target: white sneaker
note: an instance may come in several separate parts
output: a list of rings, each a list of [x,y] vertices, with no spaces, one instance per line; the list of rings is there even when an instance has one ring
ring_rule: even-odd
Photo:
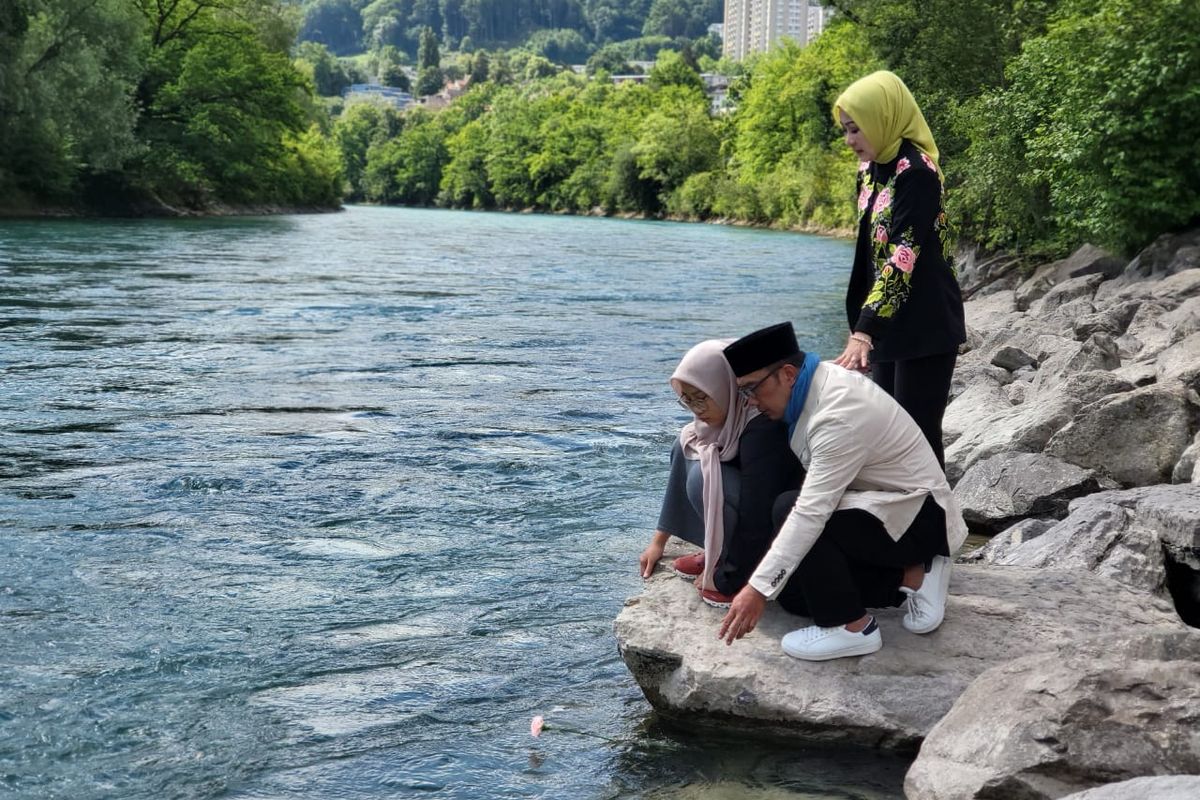
[[[799,659],[814,661],[830,660],[843,657],[864,655],[876,652],[883,646],[877,622],[873,618],[861,632],[851,632],[841,625],[827,628],[814,625],[791,632],[784,636],[781,641],[782,649],[789,655]]]
[[[902,621],[903,627],[913,633],[922,634],[931,632],[940,626],[943,621],[952,562],[948,557],[934,556],[930,571],[925,574],[921,587],[916,590],[900,586],[902,592],[907,595],[906,612]]]

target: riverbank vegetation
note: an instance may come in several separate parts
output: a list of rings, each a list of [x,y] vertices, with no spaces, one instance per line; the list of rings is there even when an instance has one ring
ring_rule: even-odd
[[[171,0],[10,0],[0,11],[0,205],[121,199],[127,207],[150,200],[201,208],[215,204],[321,206],[347,200],[451,207],[662,216],[841,231],[852,225],[854,161],[829,113],[832,102],[850,81],[876,68],[891,68],[907,81],[924,109],[941,148],[951,214],[961,241],[1037,256],[1058,255],[1087,240],[1124,253],[1200,217],[1200,165],[1187,132],[1200,125],[1200,5],[1184,0],[834,0],[836,21],[806,48],[787,43],[738,65],[723,59],[707,25],[720,18],[720,0]],[[459,98],[401,112],[386,104],[342,100],[341,93],[353,82],[375,81],[421,95],[465,78],[470,88]],[[728,85],[727,101],[716,106],[701,74]]]
[[[488,81],[441,113],[414,112],[394,119],[387,110],[350,107],[333,128],[347,166],[351,198],[369,202],[656,215],[824,229],[849,227],[855,163],[829,113],[833,100],[850,81],[876,68],[892,68],[905,78],[924,108],[941,147],[951,209],[961,238],[984,246],[1044,256],[1061,254],[1086,240],[1129,253],[1162,232],[1200,218],[1200,167],[1185,132],[1200,123],[1200,6],[1180,0],[848,0],[836,3],[841,18],[807,48],[786,44],[746,64],[732,79],[733,113],[711,114],[693,57],[664,50],[645,83],[614,86],[602,70],[590,79],[568,73],[535,80]]]
[[[272,0],[7,0],[0,7],[0,205],[11,211],[49,207],[84,208],[103,213],[152,213],[166,205],[200,210],[222,205],[269,207],[334,207],[340,203],[342,180],[338,154],[320,128],[324,114],[314,103],[308,81],[291,59],[296,24],[288,8]]]

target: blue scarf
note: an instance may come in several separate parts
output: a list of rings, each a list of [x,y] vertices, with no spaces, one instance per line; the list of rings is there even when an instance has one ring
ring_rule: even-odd
[[[785,414],[785,420],[788,425],[788,442],[792,440],[796,426],[803,410],[813,375],[820,359],[814,354],[810,352],[806,356],[793,386]]]

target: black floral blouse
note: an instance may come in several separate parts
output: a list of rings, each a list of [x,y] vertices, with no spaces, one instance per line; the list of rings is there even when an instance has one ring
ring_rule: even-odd
[[[873,361],[894,361],[952,352],[966,339],[961,294],[955,271],[948,257],[947,227],[941,182],[933,161],[906,139],[894,160],[887,163],[864,162],[860,167],[857,185],[859,224],[855,257],[846,299],[850,329],[872,335],[875,345]]]

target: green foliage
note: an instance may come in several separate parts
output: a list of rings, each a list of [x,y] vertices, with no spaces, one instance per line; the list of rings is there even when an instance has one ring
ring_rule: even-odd
[[[362,200],[366,198],[366,191],[363,179],[367,164],[368,152],[373,144],[380,145],[399,134],[403,127],[403,116],[386,102],[358,101],[348,105],[334,124],[332,139],[340,154],[341,163],[348,186],[347,196],[352,200]]]
[[[649,73],[648,83],[652,89],[660,89],[670,86],[677,86],[691,89],[696,93],[703,95],[704,89],[704,84],[696,70],[686,62],[681,54],[673,51],[663,51]]]
[[[326,46],[310,41],[299,43],[296,52],[299,67],[311,75],[314,87],[319,96],[339,96],[353,81],[345,65],[333,56]]]
[[[681,37],[694,38],[705,36],[709,25],[722,21],[723,5],[722,0],[654,0],[647,15],[643,28],[643,34],[647,36],[661,35],[671,37]]]
[[[966,124],[973,141],[967,156],[963,212],[990,236],[988,244],[1031,247],[1059,254],[1085,239],[1120,251],[1132,251],[1157,234],[1200,219],[1200,164],[1195,157],[1195,143],[1181,134],[1200,125],[1200,5],[1184,0],[1078,0],[1066,4],[1053,18],[1046,33],[1028,40],[1008,69],[1009,85],[970,105]]]
[[[490,59],[485,51],[479,51],[474,56],[471,63],[470,79],[472,83],[478,85],[488,80],[490,76]]]
[[[143,149],[134,135],[136,111],[131,98],[139,71],[140,32],[136,13],[120,0],[41,0],[37,2],[5,3],[0,16],[0,205],[18,194],[58,201],[69,200],[82,175],[115,170]]]
[[[546,29],[534,33],[525,43],[525,48],[550,61],[564,64],[583,63],[588,59],[594,48],[579,31],[568,29]]]
[[[368,151],[366,168],[363,177],[365,199],[375,202],[387,203],[404,202],[423,205],[431,204],[437,198],[442,169],[447,159],[446,132],[427,112],[417,111],[409,114],[403,129],[397,137],[372,145]]]
[[[305,9],[299,36],[301,41],[309,41],[323,44],[339,56],[361,51],[363,21],[356,3],[352,0],[313,0]]]

